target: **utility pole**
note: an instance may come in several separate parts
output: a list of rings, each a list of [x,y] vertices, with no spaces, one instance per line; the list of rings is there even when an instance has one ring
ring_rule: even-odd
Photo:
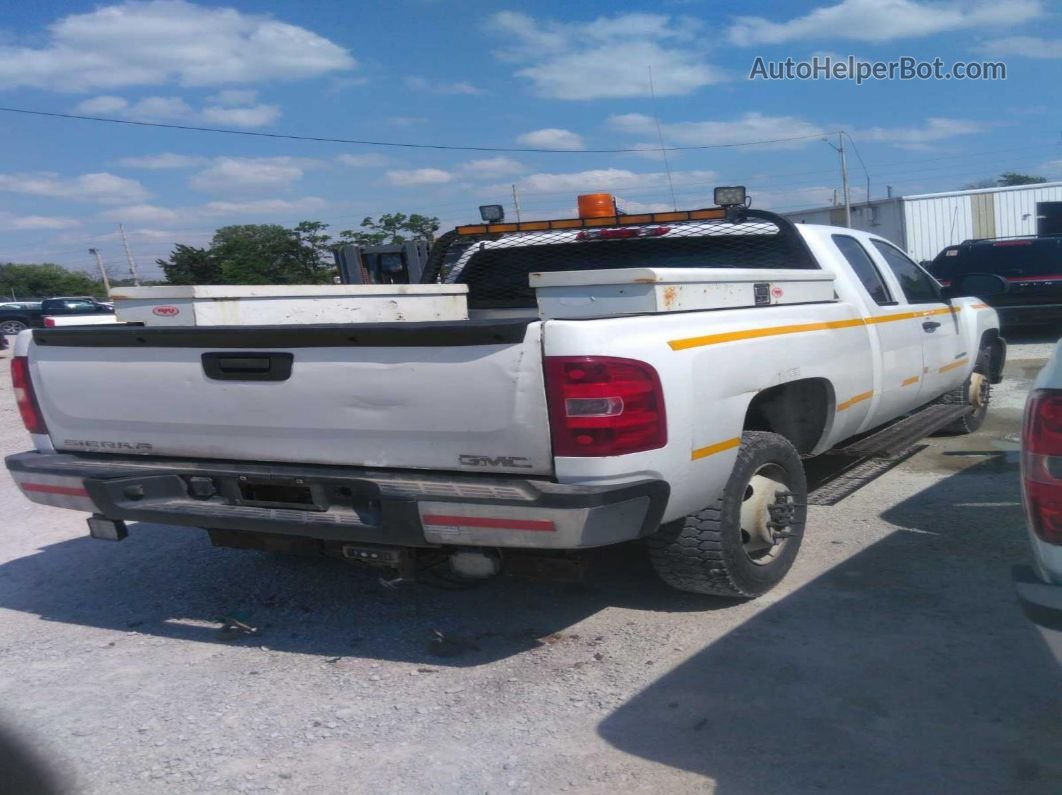
[[[843,130],[839,135],[839,149],[841,165],[843,194],[845,210],[845,226],[851,228],[851,211],[850,190],[848,178],[847,161],[844,140]]]
[[[838,146],[834,146],[828,139],[824,138],[824,141],[838,152],[840,156],[843,198],[845,211],[845,226],[851,228],[851,208],[850,189],[849,185],[846,153],[844,139],[845,133],[842,131],[838,133]]]
[[[108,298],[111,294],[111,290],[108,275],[101,256],[98,250],[94,248],[87,249],[90,254],[94,255]]]
[[[514,203],[516,217],[517,223],[520,223],[521,217],[520,209],[516,186],[515,182],[512,186],[512,191]]]
[[[135,286],[140,286],[139,276],[135,260],[130,250],[123,224],[119,223],[119,228],[129,267],[129,271]]]

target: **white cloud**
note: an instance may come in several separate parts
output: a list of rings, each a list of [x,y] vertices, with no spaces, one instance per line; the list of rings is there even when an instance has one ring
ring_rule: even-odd
[[[534,173],[520,179],[517,185],[521,194],[533,194],[564,193],[573,195],[598,191],[615,192],[638,190],[647,191],[668,188],[668,178],[665,172],[635,172],[624,169],[610,168],[563,173]],[[713,185],[717,177],[716,172],[706,170],[674,171],[670,177],[676,187]],[[487,187],[485,192],[506,190],[509,186],[501,184]]]
[[[629,153],[634,156],[652,161],[663,162],[665,159],[665,153],[668,160],[673,160],[681,156],[682,152],[678,151],[661,152],[660,143],[635,143],[625,148],[636,150]]]
[[[233,95],[223,98],[226,102],[208,105],[200,109],[193,108],[181,98],[156,96],[146,97],[132,104],[120,97],[105,95],[84,100],[74,107],[74,112],[85,115],[102,115],[136,121],[206,123],[248,128],[264,126],[275,123],[281,116],[280,106],[269,104],[259,104],[247,106],[235,106],[232,101],[238,95],[254,98],[255,92],[234,91],[221,93]]]
[[[258,91],[249,89],[225,89],[207,98],[207,102],[225,107],[244,107],[256,104]]]
[[[655,92],[659,96],[687,95],[702,87],[725,80],[722,72],[705,61],[702,51],[703,32],[698,20],[645,13],[631,13],[576,23],[536,20],[527,14],[506,11],[493,14],[487,24],[488,31],[498,36],[503,45],[494,54],[502,60],[523,65],[516,73],[530,80],[536,94],[546,98],[576,100],[649,96],[649,69],[651,65]]]
[[[922,126],[889,128],[877,127],[856,130],[852,133],[857,141],[868,140],[889,143],[901,148],[912,149],[927,149],[930,145],[953,137],[979,133],[988,129],[991,125],[982,122],[938,117],[930,117]]]
[[[1011,36],[989,41],[979,49],[986,54],[993,56],[1020,56],[1041,59],[1049,59],[1062,58],[1062,39],[1049,39],[1031,36]]]
[[[217,124],[247,128],[251,128],[271,125],[278,121],[282,112],[278,105],[257,103],[258,91],[246,90],[226,89],[208,98],[208,104],[202,110],[200,115],[206,122]]]
[[[503,156],[468,161],[460,166],[466,176],[477,179],[493,179],[521,173],[527,170],[525,165],[511,158]]]
[[[194,111],[181,97],[167,96],[154,96],[145,98],[130,106],[123,114],[127,117],[135,120],[156,121],[175,121],[187,119],[193,115]]]
[[[62,178],[53,172],[42,173],[0,174],[0,190],[17,193],[78,201],[109,203],[138,202],[146,198],[148,193],[139,182],[104,172],[86,174],[71,178]]]
[[[410,127],[426,123],[427,119],[423,117],[405,116],[394,116],[386,118],[386,121],[389,125],[399,127]]]
[[[728,31],[728,39],[736,45],[777,44],[798,40],[842,38],[876,42],[927,36],[945,32],[981,27],[1014,26],[1040,16],[1043,8],[1039,0],[1009,0],[1005,2],[990,0],[956,0],[944,3],[913,0],[845,0],[834,5],[818,7],[805,15],[782,22],[774,22],[765,18],[749,16],[738,17]]]
[[[556,150],[581,150],[585,148],[583,137],[567,129],[553,128],[544,128],[519,135],[516,140],[520,144],[526,147]]]
[[[174,210],[150,204],[135,204],[126,206],[117,207],[100,213],[98,217],[103,220],[133,223],[152,223],[161,224],[174,223],[182,220],[182,216]]]
[[[319,211],[327,206],[327,201],[317,197],[302,197],[292,200],[276,198],[233,201],[213,201],[198,205],[172,208],[146,204],[139,204],[112,208],[97,214],[97,218],[104,221],[160,225],[166,227],[229,216],[242,216],[250,220],[260,216],[288,216]],[[171,233],[160,230],[154,236],[161,237]]]
[[[481,95],[483,90],[466,81],[448,81],[414,76],[410,76],[403,79],[406,87],[414,91],[439,95]]]
[[[75,112],[84,115],[118,115],[127,111],[129,107],[128,101],[120,97],[104,95],[82,101],[74,108]]]
[[[27,87],[60,91],[84,91],[132,86],[162,85],[173,81],[186,86],[213,86],[308,78],[355,68],[356,62],[347,50],[306,29],[275,20],[268,16],[243,13],[233,8],[199,6],[182,0],[156,0],[99,7],[88,13],[66,15],[49,26],[47,42],[40,47],[0,46],[0,84],[8,88]]]
[[[325,200],[317,197],[303,197],[294,200],[274,199],[264,199],[245,201],[219,201],[211,202],[194,209],[198,214],[211,217],[222,216],[271,216],[295,213],[315,212],[325,208],[328,204]]]
[[[1043,174],[1052,180],[1062,178],[1062,158],[1056,160],[1048,161],[1039,166],[1034,173],[1039,172]]]
[[[840,199],[840,185],[835,186],[807,186],[781,190],[758,190],[750,189],[749,193],[756,207],[778,211],[791,211],[795,209],[811,209],[831,206],[835,195]],[[850,189],[852,202],[863,201],[865,194],[864,189],[854,185]]]
[[[122,167],[152,170],[169,169],[183,169],[201,165],[208,161],[206,157],[194,156],[171,153],[161,153],[156,155],[137,156],[121,158],[118,162]]]
[[[283,190],[289,188],[293,183],[302,178],[304,170],[287,158],[217,158],[210,167],[192,176],[188,181],[189,187],[196,190],[213,193],[243,193],[264,190]]]
[[[205,121],[216,124],[245,128],[252,128],[271,125],[278,121],[281,115],[281,110],[279,106],[270,104],[260,104],[250,107],[239,107],[207,106],[203,108],[201,115]]]
[[[666,212],[674,210],[674,206],[670,203],[666,202],[644,202],[626,199],[621,196],[617,195],[616,200],[617,207],[624,212],[628,214],[641,213],[649,213]]]
[[[389,158],[381,154],[375,153],[366,153],[357,155],[347,154],[343,154],[336,157],[336,161],[342,165],[354,168],[362,168],[377,167],[387,165],[391,162]]]
[[[778,143],[758,146],[757,149],[768,148],[790,148],[802,146],[814,137],[824,135],[826,131],[818,125],[790,116],[775,117],[753,112],[745,114],[737,120],[723,121],[681,122],[664,124],[660,126],[667,145],[697,146],[778,140]],[[613,129],[630,135],[655,136],[657,131],[656,122],[653,118],[642,114],[623,114],[609,117],[606,124]],[[778,139],[808,137],[806,141],[782,141]],[[639,148],[651,151],[653,144],[637,144]]]
[[[76,219],[67,217],[30,215],[26,216],[17,216],[10,213],[0,212],[0,230],[7,231],[32,231],[69,229],[80,225],[80,221]]]
[[[434,168],[422,168],[410,170],[394,170],[386,172],[385,179],[389,184],[400,187],[447,183],[451,181],[453,177],[449,172]]]

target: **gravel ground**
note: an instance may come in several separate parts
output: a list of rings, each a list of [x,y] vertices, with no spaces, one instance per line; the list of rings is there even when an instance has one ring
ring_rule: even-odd
[[[673,593],[656,582],[637,546],[595,554],[589,576],[578,585],[500,579],[470,591],[446,592],[413,585],[385,586],[377,575],[332,561],[213,549],[200,531],[137,524],[122,544],[91,541],[79,514],[29,504],[2,475],[0,509],[7,517],[0,543],[0,718],[32,741],[73,791],[94,793],[575,792],[1057,793],[1062,790],[1062,672],[1045,639],[1019,612],[1009,578],[1010,565],[1028,560],[1017,482],[1016,442],[1023,396],[1051,345],[1031,335],[1012,346],[1007,383],[996,389],[989,423],[974,437],[929,440],[931,447],[837,506],[812,508],[808,535],[792,575],[770,595],[743,605]],[[28,447],[5,378],[0,378],[0,448],[6,454]],[[227,616],[257,628],[256,635],[227,636],[220,628]]]

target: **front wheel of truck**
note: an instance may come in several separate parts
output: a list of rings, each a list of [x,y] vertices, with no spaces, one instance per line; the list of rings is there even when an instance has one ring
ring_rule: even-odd
[[[803,464],[796,449],[784,436],[768,432],[748,431],[742,435],[737,459],[723,493],[715,502],[698,512],[664,525],[647,539],[653,568],[668,585],[683,591],[733,598],[751,598],[763,594],[779,583],[791,567],[799,550],[806,521],[807,487]]]
[[[988,376],[991,358],[990,348],[983,348],[980,352],[973,372],[962,385],[944,394],[934,402],[949,405],[965,405],[971,408],[969,412],[941,429],[941,435],[966,435],[978,431],[986,418],[991,396],[991,384]]]

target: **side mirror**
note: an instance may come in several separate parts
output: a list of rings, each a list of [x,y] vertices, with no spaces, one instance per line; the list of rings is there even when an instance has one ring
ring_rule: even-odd
[[[951,297],[962,297],[969,296],[983,299],[1000,295],[1006,292],[1009,286],[1007,280],[995,274],[985,273],[969,273],[956,278],[945,293]]]

